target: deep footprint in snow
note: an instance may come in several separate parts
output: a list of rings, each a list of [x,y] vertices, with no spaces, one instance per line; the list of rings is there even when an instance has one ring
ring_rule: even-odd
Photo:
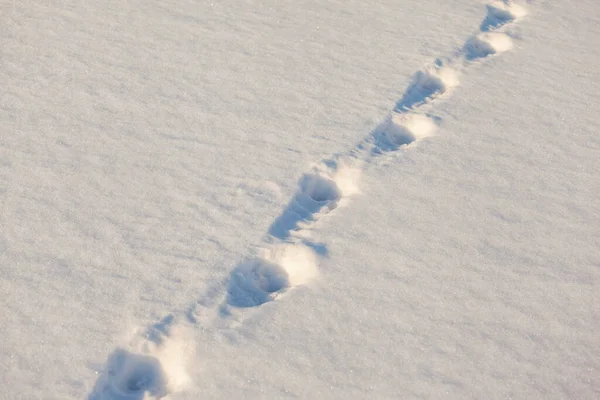
[[[158,322],[134,333],[129,343],[122,347],[117,347],[109,356],[97,381],[87,400],[125,400],[160,399],[170,394],[185,389],[189,382],[186,365],[188,360],[194,353],[194,343],[186,339],[184,326],[176,325],[176,319],[173,314],[169,314]]]
[[[298,182],[298,190],[281,214],[272,224],[269,229],[269,234],[274,237],[283,240],[287,239],[291,233],[300,229],[306,224],[317,219],[319,215],[325,214],[337,207],[342,194],[340,189],[334,180],[318,173],[305,174]]]
[[[401,146],[410,144],[419,139],[434,135],[438,127],[433,120],[424,115],[418,114],[401,114],[395,113],[391,118],[375,130],[373,134],[373,138],[376,150],[381,151],[391,151],[396,150]]]
[[[308,247],[301,244],[284,244],[263,250],[263,254],[251,259],[242,262],[232,271],[227,288],[227,304],[234,307],[254,307],[273,300],[277,294],[290,287],[298,286],[306,283],[313,279],[318,273],[317,266],[317,255]]]
[[[98,380],[94,389],[87,400],[143,400],[148,395],[153,397],[159,399],[169,394],[167,379],[160,362],[157,358],[145,355],[132,353],[118,347],[109,357],[106,364],[106,370]]]
[[[521,6],[516,4],[509,0],[504,1],[496,1],[487,5],[487,13],[486,17],[482,23],[480,29],[482,32],[491,31],[520,18],[526,15],[526,10]]]
[[[413,77],[411,83],[401,99],[396,105],[395,111],[400,112],[411,109],[426,102],[431,99],[441,95],[458,84],[458,74],[454,69],[447,67],[432,67],[417,72]]]
[[[237,307],[253,307],[267,302],[273,300],[273,294],[288,287],[289,285],[289,278],[284,268],[270,261],[260,258],[256,258],[244,261],[237,266],[231,274],[227,289],[227,303],[232,306]]]
[[[473,60],[486,57],[490,55],[502,53],[512,49],[513,45],[512,39],[507,35],[503,33],[491,32],[484,32],[468,40],[464,47],[465,56],[469,60]]]

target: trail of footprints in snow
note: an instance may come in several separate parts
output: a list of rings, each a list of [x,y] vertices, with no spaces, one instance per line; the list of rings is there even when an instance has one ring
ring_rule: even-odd
[[[198,323],[198,309],[217,309],[217,316],[229,316],[236,309],[254,307],[274,300],[288,289],[308,282],[318,274],[318,259],[326,252],[325,247],[310,241],[310,230],[320,219],[345,202],[348,197],[357,191],[356,184],[362,165],[382,155],[395,151],[423,138],[434,135],[437,128],[436,119],[423,113],[423,109],[458,85],[459,72],[475,61],[510,50],[513,44],[512,39],[503,31],[506,25],[526,15],[525,8],[506,0],[487,4],[487,14],[477,34],[470,38],[459,52],[445,61],[437,60],[435,64],[416,73],[404,94],[389,117],[354,148],[347,152],[322,161],[299,180],[297,191],[283,211],[270,227],[262,248],[235,267],[226,281],[215,284],[183,314],[190,323]],[[147,395],[157,398],[184,389],[188,379],[185,368],[185,358],[193,353],[192,343],[184,339],[182,332],[183,324],[176,324],[176,314],[170,314],[162,320],[134,334],[134,338],[128,345],[129,350],[118,348],[111,353],[88,399],[93,400],[142,400]]]
[[[357,191],[356,181],[360,173],[360,166],[373,158],[397,149],[434,134],[437,128],[436,120],[418,111],[421,106],[429,104],[458,85],[459,70],[477,60],[512,49],[512,39],[499,29],[526,14],[524,8],[508,1],[500,1],[487,5],[487,14],[480,28],[480,32],[468,40],[458,54],[445,62],[439,61],[434,65],[417,72],[391,115],[355,148],[346,153],[322,161],[300,179],[297,191],[283,212],[272,224],[265,242],[266,246],[258,255],[240,263],[232,272],[227,285],[226,303],[220,309],[227,311],[227,306],[240,307],[253,307],[272,300],[286,289],[303,284],[318,273],[316,265],[318,258],[314,251],[315,246],[309,239],[310,229],[314,223],[341,204],[348,196]]]

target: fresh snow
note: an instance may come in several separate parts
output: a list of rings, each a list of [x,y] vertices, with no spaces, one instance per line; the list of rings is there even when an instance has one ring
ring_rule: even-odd
[[[595,107],[600,94],[599,63],[600,5],[592,1],[420,1],[336,2],[248,1],[202,2],[110,1],[91,3],[46,0],[8,3],[2,7],[0,134],[0,288],[2,295],[0,392],[5,399],[76,399],[99,400],[266,398],[563,398],[594,399],[600,397],[600,139]]]

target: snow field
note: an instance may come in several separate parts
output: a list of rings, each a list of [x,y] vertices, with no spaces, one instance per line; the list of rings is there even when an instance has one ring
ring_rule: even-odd
[[[598,122],[592,106],[598,102],[597,52],[591,51],[600,36],[599,4],[585,0],[574,5],[549,0],[491,1],[382,0],[376,4],[358,1],[113,1],[89,3],[37,0],[7,4],[0,47],[4,93],[0,97],[0,271],[3,317],[0,332],[0,391],[5,399],[174,400],[241,398],[494,398],[595,399],[600,396],[599,363],[600,280]]]
[[[438,99],[446,98],[459,83],[458,74],[466,74],[470,62],[509,50],[512,44],[510,38],[497,30],[525,15],[524,9],[513,4],[493,3],[487,6],[487,14],[478,34],[468,40],[461,51],[445,61],[440,61],[417,72],[408,88],[387,120],[377,128],[353,149],[320,162],[309,172],[303,175],[298,182],[297,191],[283,211],[272,224],[265,239],[265,245],[257,249],[256,254],[241,262],[233,269],[225,285],[226,294],[211,293],[210,307],[218,306],[220,318],[230,318],[236,314],[236,309],[250,309],[278,299],[281,294],[295,287],[308,283],[319,275],[318,261],[327,251],[312,241],[310,233],[313,226],[338,207],[343,198],[347,202],[350,195],[358,192],[358,180],[361,168],[388,154],[392,154],[425,138],[433,136],[438,128],[436,118],[429,114],[422,113],[420,109],[430,109]],[[146,383],[147,388],[137,384],[134,396],[144,391],[162,393],[178,391],[171,385],[165,385],[157,363],[150,368],[140,369],[148,375],[138,380]],[[123,387],[118,372],[112,379],[112,386]],[[191,307],[192,315],[198,311],[195,304]],[[198,321],[193,315],[187,320]],[[182,369],[181,376],[187,375]],[[174,318],[169,324],[175,324]]]

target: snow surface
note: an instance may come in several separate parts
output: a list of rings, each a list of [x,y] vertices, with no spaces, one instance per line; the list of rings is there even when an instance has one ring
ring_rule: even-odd
[[[255,1],[194,2],[34,0],[1,4],[0,111],[0,289],[1,297],[0,392],[3,399],[78,399],[99,400],[231,398],[563,398],[594,399],[600,397],[600,139],[598,132],[600,5],[594,1],[485,1],[381,0],[377,2]]]

